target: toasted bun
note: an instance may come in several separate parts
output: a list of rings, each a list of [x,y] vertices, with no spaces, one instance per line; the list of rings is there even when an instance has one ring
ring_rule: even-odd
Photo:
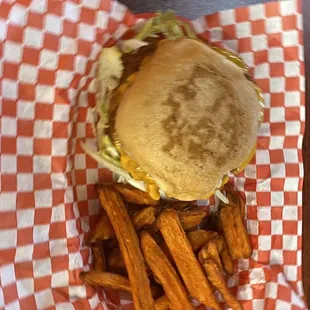
[[[168,196],[183,200],[204,199],[221,183],[221,179],[225,174],[241,165],[248,157],[255,144],[258,130],[261,108],[256,91],[252,83],[246,78],[243,70],[233,63],[206,45],[196,40],[188,39],[180,39],[175,41],[169,40],[163,40],[159,45],[155,53],[146,63],[139,72],[134,84],[129,88],[124,97],[117,112],[115,129],[124,151],[130,156],[146,171],[153,177],[158,185]]]

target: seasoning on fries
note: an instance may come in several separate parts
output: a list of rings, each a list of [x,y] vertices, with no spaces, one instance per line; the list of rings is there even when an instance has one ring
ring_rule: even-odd
[[[168,299],[172,309],[194,309],[189,300],[187,292],[178,275],[174,268],[159,246],[155,242],[151,235],[144,231],[141,235],[141,245],[144,256],[147,264],[155,276],[159,281],[163,288]]]
[[[130,203],[132,203],[142,205],[156,205],[160,202],[157,200],[155,200],[146,192],[139,190],[128,184],[115,183],[113,186],[115,190],[119,193],[120,193],[124,200]]]
[[[242,306],[241,305],[236,298],[235,298],[227,287],[224,279],[215,262],[211,260],[205,260],[202,264],[203,267],[208,279],[213,286],[220,292],[226,304],[234,310],[242,310]]]
[[[226,196],[229,202],[229,205],[239,208],[241,213],[242,218],[244,218],[245,212],[245,203],[244,201],[238,192],[235,191],[233,185],[229,182],[225,184],[224,188],[226,192]]]
[[[179,219],[183,228],[185,231],[190,230],[197,227],[201,222],[207,215],[206,211],[202,210],[187,210],[183,211],[179,211],[178,213]]]
[[[180,211],[183,210],[191,209],[197,208],[197,202],[196,200],[194,201],[181,201],[165,202],[164,205],[166,208],[170,207]]]
[[[119,194],[115,192],[109,187],[101,187],[99,190],[99,197],[102,205],[108,215],[115,232],[126,268],[128,275],[131,287],[134,304],[137,310],[144,310],[153,309],[154,305],[154,301],[152,297],[149,280],[145,269],[145,265],[141,250],[139,245],[139,241],[133,225],[127,212],[122,199]]]
[[[181,276],[191,296],[195,298],[205,305],[214,309],[221,309],[203,272],[195,256],[179,220],[176,210],[170,208],[163,211],[159,217],[157,222],[164,239],[167,244]]]
[[[213,239],[206,243],[202,249],[200,251],[198,255],[198,258],[201,264],[206,260],[211,259],[215,262],[217,266],[221,273],[223,273],[223,268],[222,264],[217,247],[216,240]]]
[[[206,212],[194,207],[196,202],[174,202],[160,200],[158,205],[142,204],[151,201],[146,199],[144,193],[122,184],[99,187],[99,195],[101,203],[105,211],[88,240],[91,248],[93,260],[93,269],[89,272],[82,272],[79,277],[88,284],[101,286],[105,288],[128,292],[133,295],[135,309],[142,310],[194,309],[190,301],[193,297],[208,307],[216,310],[221,309],[214,293],[214,288],[221,293],[226,304],[234,310],[242,309],[240,304],[227,287],[222,275],[224,271],[228,274],[232,274],[234,270],[233,258],[245,258],[250,256],[252,251],[246,230],[243,224],[239,198],[235,198],[236,193],[228,186],[226,191],[231,197],[229,204],[222,204],[220,210],[217,214],[217,222],[220,227],[219,233],[198,228],[201,221],[206,219]],[[122,198],[121,190],[131,202],[125,204]],[[132,202],[139,200],[140,205]]]
[[[126,267],[123,259],[121,255],[120,249],[117,247],[115,247],[110,253],[108,257],[108,266],[112,271],[119,270],[117,271],[122,271],[123,274],[125,270],[126,272]],[[150,270],[149,270],[146,265],[146,269],[147,275],[150,275]]]
[[[158,298],[155,302],[155,310],[167,310],[171,309],[171,307],[168,299],[164,294],[162,297]]]
[[[213,239],[218,235],[216,232],[199,229],[199,230],[192,231],[187,233],[187,237],[192,247],[195,252],[199,250],[209,241]]]
[[[84,272],[80,273],[80,279],[89,284],[95,286],[99,286],[103,287],[107,289],[117,290],[131,293],[131,288],[130,283],[128,279],[120,275],[114,273],[106,272],[90,271],[88,272]]]
[[[229,205],[226,205],[220,209],[220,219],[222,230],[228,245],[229,251],[233,259],[239,259],[250,258],[252,254],[252,249],[249,240],[248,235],[241,216],[240,209]]]
[[[155,223],[156,217],[156,207],[150,206],[151,207],[147,207],[135,213],[131,218],[136,230],[139,230],[147,225],[153,225],[151,224]]]
[[[93,258],[92,262],[93,270],[96,271],[105,271],[106,269],[106,263],[105,254],[103,250],[103,248],[101,244],[91,244],[92,260]]]
[[[233,274],[234,272],[234,267],[232,258],[229,252],[227,243],[225,239],[223,237],[223,248],[221,252],[220,251],[220,255],[224,269],[227,274]]]
[[[88,244],[94,243],[109,239],[113,237],[114,235],[114,231],[110,221],[109,218],[106,213],[105,213],[101,215],[100,219],[97,223],[94,230],[91,232],[86,242]]]

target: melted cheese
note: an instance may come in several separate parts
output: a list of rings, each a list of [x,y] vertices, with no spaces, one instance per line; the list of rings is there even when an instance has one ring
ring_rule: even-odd
[[[120,151],[121,164],[122,166],[134,179],[138,181],[142,181],[146,184],[146,188],[148,192],[153,199],[158,200],[160,197],[159,189],[154,180],[149,174],[142,170],[142,168],[133,160],[126,154],[122,151]]]

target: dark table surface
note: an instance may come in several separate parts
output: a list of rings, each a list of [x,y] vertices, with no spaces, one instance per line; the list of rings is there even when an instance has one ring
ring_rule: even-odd
[[[178,15],[183,16],[188,18],[192,18],[222,10],[245,6],[257,3],[261,3],[270,2],[267,0],[209,0],[155,0],[120,0],[125,4],[135,13],[141,13],[171,10],[175,11]],[[310,220],[310,97],[309,93],[306,97],[307,106],[306,113],[306,130],[304,140],[303,149],[305,177],[303,195],[303,279],[305,295],[310,307]],[[306,55],[310,53],[310,0],[303,0],[304,30],[306,69],[306,90],[310,89],[310,56]]]

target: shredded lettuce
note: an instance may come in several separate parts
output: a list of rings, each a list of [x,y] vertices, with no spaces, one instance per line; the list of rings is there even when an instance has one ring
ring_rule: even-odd
[[[108,126],[108,114],[112,92],[119,84],[119,79],[121,78],[124,68],[121,60],[122,52],[115,46],[103,49],[100,55],[97,82],[96,108],[93,112],[99,114],[99,120],[96,122],[95,133],[97,137],[99,150],[96,156],[100,156],[111,163],[113,163],[120,167],[120,157],[117,150],[106,133],[106,129]],[[94,116],[94,123],[96,120]]]
[[[127,39],[129,40],[124,40],[120,45],[121,50],[125,53],[129,53],[134,51],[144,46],[148,45],[148,43],[144,41],[137,39]]]
[[[106,154],[114,159],[116,159],[120,160],[120,155],[116,148],[113,144],[108,135],[104,135],[101,139],[102,143],[103,146]]]
[[[124,68],[121,59],[122,52],[115,46],[111,47],[102,49],[99,60],[99,69],[97,79],[100,84],[105,88],[111,90],[117,87],[119,83],[119,79],[121,78],[122,74]]]
[[[157,36],[159,34],[163,34],[168,39],[176,39],[184,37],[188,37],[193,39],[197,38],[194,32],[191,28],[190,25],[177,19],[173,12],[168,12],[164,13],[159,13],[154,17],[146,21],[144,27],[140,31],[134,38],[138,40],[143,40],[149,37]]]
[[[96,145],[92,145],[90,142],[84,143],[82,141],[81,145],[85,152],[91,156],[95,160],[103,165],[113,172],[123,176],[129,177],[129,174],[124,171],[121,167],[120,161],[113,158],[103,151],[98,151]]]
[[[228,204],[229,202],[229,201],[225,195],[219,190],[216,190],[214,194],[216,195],[214,196],[217,196],[223,203]]]

